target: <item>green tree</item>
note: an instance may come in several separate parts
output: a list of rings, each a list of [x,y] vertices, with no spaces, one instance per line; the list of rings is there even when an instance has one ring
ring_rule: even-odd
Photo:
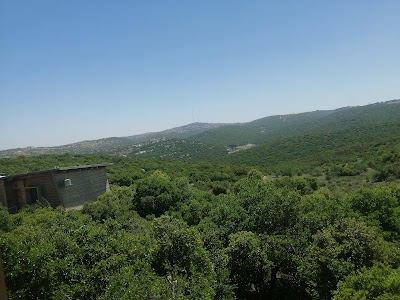
[[[159,216],[166,212],[167,210],[180,201],[188,200],[190,196],[187,181],[186,183],[180,179],[176,182],[172,181],[168,175],[160,171],[155,171],[154,173],[147,177],[138,181],[137,184],[136,193],[134,199],[137,210],[142,217],[153,213],[155,216]]]
[[[242,231],[230,235],[229,244],[226,250],[228,257],[228,267],[230,271],[232,281],[236,284],[236,294],[239,299],[251,299],[249,298],[265,299],[271,278],[271,272],[273,267],[273,263],[267,259],[266,253],[262,251],[261,242],[258,236],[251,232]]]
[[[400,189],[395,186],[378,186],[373,188],[362,188],[350,194],[348,198],[352,209],[359,213],[380,226],[383,230],[387,232],[386,236],[393,240],[397,240],[400,235]]]
[[[168,280],[174,293],[179,300],[183,296],[187,299],[213,299],[215,293],[213,289],[215,282],[215,274],[212,263],[207,254],[207,252],[204,248],[199,233],[194,228],[190,228],[182,221],[173,219],[169,216],[165,215],[154,220],[153,226],[154,230],[154,236],[156,243],[156,248],[153,255],[152,267],[155,271],[157,275],[162,276]]]
[[[251,228],[256,232],[271,234],[283,234],[288,233],[293,230],[294,227],[298,220],[298,205],[301,198],[298,192],[283,188],[279,189],[272,187],[267,187],[264,198],[259,201],[256,205],[249,207],[250,223]]]
[[[135,209],[134,202],[136,191],[132,185],[127,187],[123,186],[121,187],[115,187],[110,191],[103,194],[99,196],[97,201],[85,204],[82,212],[91,216],[94,220],[99,221],[104,221],[109,218],[114,219],[128,211]]]
[[[386,265],[382,264],[376,264],[370,268],[363,267],[362,269],[349,275],[343,280],[338,283],[338,287],[336,291],[334,291],[334,300],[348,299],[349,300],[396,300],[400,299],[400,268],[393,269]]]
[[[335,224],[326,228],[322,231],[317,233],[313,236],[313,242],[308,251],[307,256],[299,266],[299,270],[303,278],[307,284],[310,295],[317,299],[329,299],[338,282],[354,271],[360,269],[365,266],[370,268],[375,261],[382,262],[391,262],[395,264],[399,262],[399,251],[395,245],[385,241],[378,231],[359,220],[352,218],[338,220]]]

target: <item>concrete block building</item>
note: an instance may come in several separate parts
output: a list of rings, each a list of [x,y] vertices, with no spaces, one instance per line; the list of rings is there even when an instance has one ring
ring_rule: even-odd
[[[51,170],[41,171],[15,175],[11,176],[0,176],[0,201],[9,211],[13,213],[24,207],[34,204],[39,200],[43,198],[49,202],[52,207],[62,206],[65,208],[74,208],[79,207],[88,202],[95,201],[97,197],[105,192],[109,189],[106,174],[106,167],[112,164],[95,164],[91,165],[87,165],[68,167],[58,167]]]

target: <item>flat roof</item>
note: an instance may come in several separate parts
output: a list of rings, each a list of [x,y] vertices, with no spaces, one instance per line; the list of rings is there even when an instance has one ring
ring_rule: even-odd
[[[100,168],[107,167],[112,165],[112,163],[102,163],[104,164],[99,164],[83,165],[77,166],[61,167],[57,167],[52,170],[52,171],[57,170],[61,171],[74,170],[83,169]]]
[[[49,170],[37,171],[19,174],[7,176],[0,176],[1,179],[11,179],[15,178],[28,176],[32,175],[48,173],[53,172],[61,172],[65,171],[82,170],[91,169],[104,168],[112,165],[112,163],[104,163],[102,164],[81,165],[79,166],[60,167],[56,167],[53,169]]]

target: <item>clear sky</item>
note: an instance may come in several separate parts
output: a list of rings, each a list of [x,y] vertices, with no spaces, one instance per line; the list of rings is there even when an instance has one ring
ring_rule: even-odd
[[[0,0],[0,149],[30,146],[52,146],[113,136],[124,136],[167,129],[195,122],[244,122],[267,116],[367,104],[400,98],[400,0],[380,0],[294,1],[179,0],[117,1],[87,0]]]

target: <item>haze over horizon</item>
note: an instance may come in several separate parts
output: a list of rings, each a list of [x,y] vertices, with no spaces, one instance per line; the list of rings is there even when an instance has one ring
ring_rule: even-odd
[[[0,150],[31,146],[54,146],[114,136],[126,136],[169,129],[195,122],[222,123],[248,122],[262,117],[369,104],[400,98],[400,38],[397,21],[400,10],[400,2],[385,0],[377,2],[353,1],[322,2],[318,1],[254,1],[244,4],[240,1],[206,1],[196,2],[174,1],[155,1],[139,3],[128,1],[62,1],[38,0],[33,2],[2,0],[0,7]]]
[[[254,121],[262,119],[266,117],[276,116],[280,116],[312,112],[314,111],[305,111],[303,112],[298,112],[287,114],[269,115],[256,119],[243,122],[218,123],[216,122],[211,123],[197,122],[196,121],[189,123],[183,124],[173,127],[161,129],[157,131],[149,131],[135,134],[120,136],[113,136],[101,137],[92,139],[88,139],[76,141],[70,143],[53,145],[33,146],[30,145],[21,147],[10,148],[4,149],[0,149],[0,151],[5,150],[17,149],[30,148],[42,148],[64,146],[71,145],[77,143],[92,141],[100,140],[104,139],[118,137],[116,138],[134,136],[139,135],[143,135],[161,132],[166,131],[173,129],[189,126],[196,123],[201,124],[227,124],[225,125],[234,124],[243,124]],[[381,103],[385,103],[389,102],[394,101],[398,102],[400,99],[391,99],[391,100],[366,104],[367,105]],[[330,110],[341,109],[346,107],[337,107],[339,108],[327,109]],[[356,106],[345,106],[348,107],[360,107],[366,105],[358,105]],[[316,111],[322,111],[321,109]]]

